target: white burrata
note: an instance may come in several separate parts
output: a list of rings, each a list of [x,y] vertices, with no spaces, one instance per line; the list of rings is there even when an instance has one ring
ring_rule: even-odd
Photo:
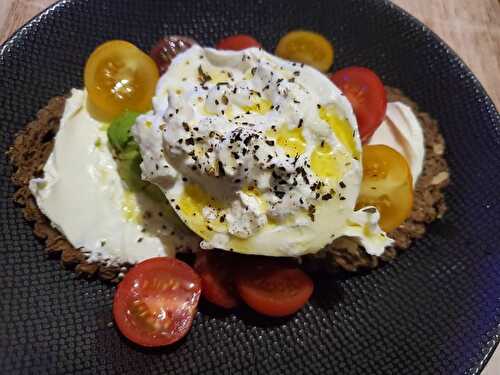
[[[175,214],[172,221],[171,208],[165,203],[154,202],[145,195],[132,193],[126,189],[117,171],[117,166],[108,144],[106,126],[93,119],[86,110],[86,92],[73,88],[71,97],[66,101],[65,108],[55,140],[54,148],[43,169],[43,178],[37,178],[30,181],[30,188],[41,210],[74,247],[79,249],[88,255],[90,261],[99,261],[111,264],[135,263],[155,256],[173,256],[178,249],[188,247],[195,248],[199,240],[182,225],[175,224]]]
[[[378,227],[378,213],[376,209],[354,211],[362,176],[362,167],[360,162],[361,144],[352,107],[334,84],[320,72],[310,67],[284,60],[256,48],[235,52],[194,46],[176,57],[157,85],[153,111],[140,117],[132,130],[143,156],[142,177],[161,188],[181,219],[195,232],[203,238],[202,248],[218,248],[245,253],[278,256],[297,256],[318,251],[335,239],[346,235],[357,238],[370,254],[380,255],[392,241]]]
[[[386,145],[396,150],[404,156],[408,162],[412,173],[414,186],[418,178],[422,171],[424,162],[425,154],[424,137],[421,125],[411,108],[400,102],[392,102],[387,105],[385,118],[381,125],[377,128],[367,144],[381,144]]]

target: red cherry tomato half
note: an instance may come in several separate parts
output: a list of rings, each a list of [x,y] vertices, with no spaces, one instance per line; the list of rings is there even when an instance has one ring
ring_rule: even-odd
[[[159,69],[161,75],[167,70],[171,63],[174,58],[180,53],[190,48],[192,45],[197,44],[195,40],[191,38],[183,36],[166,36],[161,39],[154,45],[149,54],[155,62]]]
[[[237,289],[240,296],[251,308],[260,313],[268,316],[277,317],[287,316],[294,313],[303,307],[309,299],[313,291],[314,287],[312,280],[296,265],[276,259],[264,258],[260,258],[241,268],[236,280]]]
[[[353,107],[357,120],[361,138],[362,141],[367,141],[370,136],[374,133],[383,120],[386,112],[387,102],[387,96],[383,85],[380,79],[372,70],[362,67],[350,67],[339,70],[330,77],[348,99]]]
[[[232,50],[237,51],[252,47],[256,47],[258,48],[262,47],[258,41],[252,37],[248,35],[240,34],[241,35],[236,35],[224,38],[219,41],[216,46],[217,49],[226,50]]]
[[[190,328],[195,314],[201,291],[201,280],[191,267],[182,261],[166,257],[159,257],[146,260],[133,267],[126,275],[117,288],[114,298],[113,311],[114,319],[120,331],[131,341],[141,346],[152,347],[167,345],[174,343],[186,335]]]
[[[213,250],[202,250],[197,253],[194,267],[200,276],[202,283],[202,296],[210,302],[221,307],[229,309],[236,307],[239,303],[239,300],[235,285],[234,278],[237,271],[237,255],[229,253],[225,251]]]

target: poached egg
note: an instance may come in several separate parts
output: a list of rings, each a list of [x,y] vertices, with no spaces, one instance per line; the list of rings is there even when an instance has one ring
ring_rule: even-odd
[[[142,153],[142,178],[157,185],[185,224],[203,239],[201,246],[205,248],[218,248],[242,253],[275,256],[297,256],[317,252],[337,238],[347,235],[357,239],[370,254],[380,255],[392,241],[378,226],[379,213],[373,208],[354,211],[362,178],[361,145],[355,117],[350,103],[329,79],[313,68],[278,58],[260,49],[253,48],[241,51],[222,51],[194,46],[177,56],[159,82],[153,102],[153,111],[138,118],[133,133]]]

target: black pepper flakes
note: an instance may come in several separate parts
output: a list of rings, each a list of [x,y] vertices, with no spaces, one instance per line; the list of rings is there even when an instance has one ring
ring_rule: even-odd
[[[276,190],[275,192],[274,190],[274,194],[280,199],[284,199],[283,198],[285,194],[285,192],[280,191]]]
[[[218,161],[218,165],[219,175],[222,177],[226,176],[225,175],[225,173],[222,162],[220,161]]]
[[[314,223],[315,220],[315,216],[316,208],[314,205],[310,205],[308,208],[308,214],[311,219]]]
[[[211,76],[205,73],[202,68],[200,64],[199,66],[198,69],[198,80],[199,80],[201,85],[203,86],[204,84],[212,79]]]

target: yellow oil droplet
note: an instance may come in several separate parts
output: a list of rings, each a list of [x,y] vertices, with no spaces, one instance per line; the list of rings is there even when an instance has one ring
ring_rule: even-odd
[[[137,204],[136,199],[134,193],[125,190],[122,205],[122,213],[125,220],[132,222],[136,224],[142,224],[141,212]]]
[[[378,235],[378,234],[372,231],[368,223],[366,223],[362,225],[353,221],[349,220],[347,220],[347,225],[353,229],[359,232],[359,234],[366,238],[367,239],[377,239]]]
[[[268,99],[262,98],[260,98],[256,96],[252,96],[251,101],[252,101],[252,105],[242,107],[242,110],[246,112],[250,112],[262,114],[266,114],[270,110],[272,106],[272,102]]]
[[[276,143],[285,151],[285,153],[293,157],[300,155],[305,151],[306,143],[300,128],[289,129],[287,125],[283,124],[277,132],[270,131],[266,132],[266,135],[271,138],[275,139]]]
[[[314,173],[318,176],[325,179],[332,179],[338,182],[343,174],[344,166],[348,159],[343,153],[335,153],[329,144],[324,144],[322,145],[318,145],[314,150],[311,156],[311,167]]]
[[[227,225],[225,221],[221,222],[220,218],[224,213],[224,208],[223,204],[207,194],[198,184],[187,184],[181,197],[178,202],[180,209],[180,214],[185,220],[188,226],[198,234],[206,238],[211,238],[213,235],[213,231],[220,232],[227,232]],[[203,215],[203,207],[211,207],[217,211],[217,217],[213,220],[207,220]]]
[[[225,115],[227,119],[232,120],[234,118],[234,114],[232,105],[230,104],[226,107],[225,111]]]
[[[204,103],[201,107],[201,114],[205,116],[217,115],[216,114],[218,113],[214,112],[211,112]]]
[[[216,70],[208,70],[208,68],[206,72],[211,78],[211,79],[210,83],[216,84],[222,82],[227,82],[229,81],[229,77],[227,72],[226,71]]]
[[[354,157],[358,158],[361,152],[357,149],[353,134],[353,130],[346,118],[342,118],[338,113],[337,109],[332,105],[328,106],[324,106],[319,109],[319,117],[330,125],[331,128],[335,135],[340,141]]]
[[[243,75],[243,80],[250,80],[253,76],[252,72],[252,68],[248,68],[250,69],[247,69]]]

